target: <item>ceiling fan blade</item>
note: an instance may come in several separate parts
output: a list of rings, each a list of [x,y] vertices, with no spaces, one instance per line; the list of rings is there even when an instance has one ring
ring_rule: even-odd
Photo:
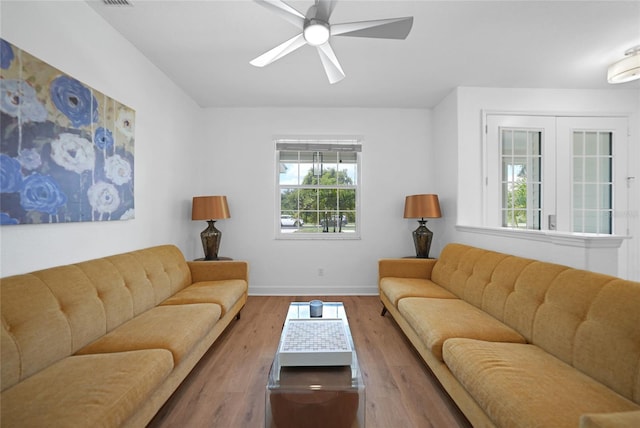
[[[412,27],[413,21],[413,17],[405,17],[403,18],[397,18],[377,20],[337,24],[331,25],[331,36],[335,35],[361,37],[384,38],[389,39],[405,39],[408,35]]]
[[[280,0],[254,0],[259,4],[275,13],[294,25],[298,28],[303,28],[304,24],[305,16],[295,9],[284,2]]]
[[[306,43],[302,32],[292,38],[272,49],[251,61],[250,64],[259,67],[264,67],[305,45]]]
[[[317,9],[317,13],[316,18],[317,18],[325,22],[329,22],[330,17],[336,4],[336,0],[315,0],[316,7]]]
[[[331,84],[337,83],[345,77],[345,74],[329,42],[327,42],[324,44],[316,47],[325,70],[327,76]]]

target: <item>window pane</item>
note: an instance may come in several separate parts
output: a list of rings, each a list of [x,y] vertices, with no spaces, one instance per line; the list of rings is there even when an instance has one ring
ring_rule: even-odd
[[[298,184],[312,184],[318,181],[314,174],[314,165],[313,160],[314,160],[312,152],[299,152],[300,158],[299,171],[299,180]]]
[[[513,148],[512,141],[513,131],[509,130],[502,130],[501,135],[501,140],[502,154],[505,155],[512,155],[513,153]]]
[[[281,162],[279,167],[280,173],[280,183],[286,185],[293,185],[298,184],[298,165],[294,164]]]
[[[612,158],[608,157],[604,157],[600,159],[599,180],[601,182],[612,182],[612,170],[611,166],[612,162]]]
[[[345,161],[342,157],[345,155],[341,154],[341,160],[338,166],[339,170],[338,179],[338,185],[357,185],[357,166],[356,162],[349,159]]]
[[[542,176],[541,167],[542,160],[541,157],[534,157],[532,160],[531,179],[536,181],[540,181]]]
[[[597,155],[598,143],[598,132],[585,132],[585,155]]]
[[[600,214],[600,223],[598,233],[604,233],[611,234],[612,232],[612,212],[610,211],[601,211]]]
[[[525,131],[514,131],[514,140],[513,151],[514,155],[518,155],[522,156],[527,154],[527,141],[528,133]]]
[[[585,178],[585,182],[589,182],[593,183],[598,181],[597,158],[589,157],[584,158]]]
[[[541,206],[541,185],[538,183],[534,184],[530,184],[529,186],[531,189],[530,194],[531,192],[531,197],[529,202],[528,207],[532,209],[539,209]]]
[[[583,218],[584,212],[581,210],[574,210],[573,217],[573,231],[576,232],[582,232],[583,230]]]
[[[539,210],[534,210],[532,213],[532,224],[540,224],[541,222],[541,211]]]
[[[573,207],[574,209],[578,209],[583,208],[584,200],[584,195],[583,184],[574,184],[573,187]]]
[[[574,182],[582,182],[584,179],[584,168],[583,164],[584,162],[584,158],[580,157],[575,157],[573,160],[573,178]]]
[[[585,211],[583,221],[584,223],[582,232],[587,233],[597,233],[598,227],[598,216],[597,211]]]
[[[289,215],[293,213],[291,211],[298,211],[298,189],[281,189],[281,212],[287,211]]]
[[[573,154],[579,156],[580,156],[584,154],[584,133],[580,132],[574,132],[573,137]]]
[[[521,228],[526,228],[527,226],[527,214],[526,210],[513,210],[514,227]]]
[[[317,233],[319,229],[319,214],[317,210],[311,211],[301,211],[301,217],[304,222],[304,227],[301,231],[306,232]]]
[[[337,189],[318,189],[319,199],[319,211],[329,211],[337,209]]]
[[[600,187],[600,203],[599,208],[608,208],[612,207],[612,200],[611,196],[612,186],[609,184],[601,184]]]
[[[318,189],[300,189],[299,192],[300,197],[299,204],[301,210],[310,211],[316,211],[318,207]]]
[[[584,184],[584,208],[589,209],[598,209],[598,200],[597,195],[598,185],[594,184]]]
[[[338,189],[338,198],[339,208],[340,212],[349,210],[354,212],[356,208],[356,194],[355,189]]]
[[[530,134],[531,142],[531,148],[530,153],[533,155],[540,155],[541,153],[541,133],[539,132],[534,132]]]
[[[612,132],[600,132],[599,135],[599,141],[600,145],[599,149],[599,153],[601,156],[612,155]]]

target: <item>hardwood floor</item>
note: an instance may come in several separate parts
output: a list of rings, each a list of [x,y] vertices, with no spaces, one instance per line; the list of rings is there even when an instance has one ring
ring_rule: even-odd
[[[288,306],[291,301],[307,301],[316,298],[327,301],[344,301],[366,388],[366,427],[371,428],[453,428],[470,427],[469,423],[444,391],[406,339],[389,314],[380,317],[381,304],[377,296],[320,296],[314,297],[250,296],[239,320],[233,322],[217,341],[149,424],[149,428],[172,427],[258,428],[264,427],[265,386],[269,369],[276,350]]]

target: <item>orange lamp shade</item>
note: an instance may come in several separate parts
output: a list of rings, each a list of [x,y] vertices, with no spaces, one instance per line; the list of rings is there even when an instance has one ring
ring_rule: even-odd
[[[193,197],[192,208],[192,220],[214,220],[230,218],[230,214],[227,202],[226,196],[199,196]]]
[[[441,212],[438,196],[435,194],[420,194],[416,195],[412,195],[405,197],[404,218],[441,218]]]

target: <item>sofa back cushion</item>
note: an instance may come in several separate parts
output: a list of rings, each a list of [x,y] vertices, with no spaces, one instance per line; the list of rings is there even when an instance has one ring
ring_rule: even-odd
[[[493,266],[490,267],[485,265],[488,269],[478,269],[477,265],[479,261],[482,263],[483,257],[491,252],[482,249],[460,244],[448,244],[441,253],[432,271],[431,279],[435,282],[453,293],[464,300],[466,292],[470,289],[470,295],[475,297],[468,299],[469,303],[477,303],[478,299],[490,278]]]
[[[432,280],[472,304],[478,307],[522,334],[527,340],[605,384],[623,396],[640,403],[640,283],[559,265],[499,253],[459,244],[449,244],[443,250],[432,271]]]
[[[3,278],[0,283],[0,306],[2,318],[1,347],[1,384],[3,390],[57,361],[69,355],[140,313],[144,312],[191,283],[191,275],[184,257],[176,246],[160,246],[70,265],[56,267],[26,274]]]
[[[567,269],[552,280],[534,318],[532,342],[631,400],[640,404],[640,283],[576,269]]]
[[[436,283],[447,289],[462,299],[487,312],[499,320],[504,321],[505,304],[508,297],[514,290],[515,280],[526,266],[534,262],[532,260],[460,244],[449,244],[443,250],[433,269],[431,278]]]

